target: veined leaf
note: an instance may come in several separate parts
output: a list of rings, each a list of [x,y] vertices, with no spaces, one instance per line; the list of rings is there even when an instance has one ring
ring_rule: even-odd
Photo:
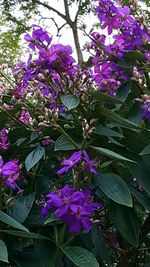
[[[118,203],[113,203],[111,206],[111,213],[116,227],[122,236],[132,245],[136,247],[138,246],[139,238],[139,225],[137,217],[135,212],[133,208],[131,208],[117,204]]]
[[[91,146],[91,148],[95,150],[103,155],[107,156],[111,158],[118,159],[124,161],[128,161],[133,163],[134,161],[127,158],[115,152],[108,149],[107,149],[100,147]]]
[[[13,227],[26,232],[29,232],[27,228],[22,225],[17,221],[2,211],[0,211],[0,221],[1,221]]]
[[[132,197],[130,193],[129,189],[127,185],[121,177],[113,173],[105,173],[101,176],[97,178],[97,182],[99,187],[109,198],[118,203],[127,206],[132,207]]]
[[[45,152],[45,148],[40,146],[39,146],[29,154],[25,160],[25,166],[27,171],[28,171],[34,167],[40,160],[43,156]]]
[[[61,98],[61,100],[64,105],[65,106],[66,106],[68,110],[70,110],[76,108],[79,104],[80,103],[79,98],[73,95],[62,95]]]
[[[66,255],[76,266],[81,267],[88,267],[86,266],[95,267],[99,267],[99,265],[95,257],[92,253],[85,249],[81,247],[66,246],[62,248],[62,250]]]
[[[8,253],[7,248],[5,244],[1,239],[0,242],[0,261],[8,263]]]

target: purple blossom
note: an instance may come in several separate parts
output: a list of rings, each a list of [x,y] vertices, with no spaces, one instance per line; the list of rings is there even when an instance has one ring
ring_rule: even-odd
[[[17,189],[20,190],[20,189],[15,181],[19,179],[19,168],[18,161],[16,160],[12,160],[6,163],[4,163],[2,158],[0,155],[0,176],[1,178],[7,186],[13,189]]]
[[[8,139],[8,132],[6,128],[3,128],[0,133],[0,149],[7,150],[9,146]]]
[[[79,152],[74,152],[71,156],[71,157],[62,161],[61,165],[63,166],[65,166],[56,172],[58,173],[56,174],[61,175],[68,172],[68,170],[74,167],[81,159],[82,155],[82,151],[77,151]]]
[[[102,205],[93,201],[92,194],[91,190],[85,189],[87,190],[78,191],[74,188],[70,187],[67,184],[64,188],[56,190],[56,191],[51,193],[46,196],[48,200],[46,201],[45,206],[42,210],[41,214],[42,218],[46,216],[51,209],[53,211],[55,216],[61,219],[64,223],[68,224],[69,228],[70,233],[77,233],[81,231],[82,230],[87,232],[91,229],[92,225],[92,222],[90,216],[92,216],[96,210],[102,208]]]
[[[36,48],[40,49],[42,47],[42,43],[45,42],[46,42],[46,45],[49,45],[51,42],[52,38],[50,37],[49,36],[47,32],[40,28],[38,29],[34,29],[32,32],[32,36],[27,33],[24,38],[25,38],[26,41],[29,42],[29,47],[33,50],[37,49]]]
[[[75,152],[73,153],[70,158],[66,159],[63,160],[61,164],[63,167],[59,170],[57,172],[58,175],[62,175],[66,173],[71,169],[75,167],[77,163],[78,164],[81,160],[84,162],[84,166],[92,173],[97,175],[98,173],[95,167],[96,165],[96,161],[94,160],[90,160],[90,159],[86,151],[84,150],[85,151],[81,151]]]
[[[19,120],[23,122],[25,125],[29,125],[30,119],[31,121],[31,117],[29,113],[30,112],[27,112],[24,110],[22,110],[20,119]]]
[[[93,58],[94,71],[93,72],[93,80],[98,86],[101,91],[105,92],[110,95],[115,96],[116,92],[120,85],[122,81],[129,80],[132,76],[132,69],[128,72],[119,65],[117,65],[117,61],[111,60],[112,55],[118,59],[122,59],[125,53],[134,50],[138,50],[145,54],[146,59],[149,59],[149,51],[144,51],[143,45],[150,41],[150,37],[147,29],[138,21],[131,15],[131,9],[127,6],[120,6],[119,3],[120,2],[108,0],[100,0],[96,11],[101,24],[100,25],[100,29],[107,29],[109,35],[111,33],[111,40],[109,44],[108,43],[106,37],[101,38],[100,34],[95,32],[91,34],[91,35],[94,40],[89,45],[90,49],[95,50],[95,55]],[[110,55],[110,56],[105,53],[106,50]],[[114,34],[113,29],[117,32]],[[99,47],[105,48],[103,49]]]
[[[55,143],[54,142],[54,141],[47,136],[45,136],[43,141],[42,142],[43,145],[45,146],[49,146]]]
[[[83,153],[83,157],[85,164],[91,173],[95,174],[96,176],[98,173],[95,167],[96,163],[96,161],[94,160],[90,160],[90,159],[86,151],[84,149]]]
[[[148,121],[150,124],[150,100],[145,100],[142,106],[142,114],[141,115],[142,119]]]
[[[45,97],[51,95],[51,101],[48,108],[52,109],[57,108],[60,114],[64,108],[62,106],[58,101],[58,96],[60,92],[64,92],[64,81],[61,77],[65,77],[70,83],[74,83],[78,76],[78,70],[79,68],[72,56],[72,50],[71,46],[67,45],[57,44],[51,44],[51,39],[47,32],[35,25],[34,24],[34,29],[31,35],[27,34],[25,36],[26,41],[29,43],[29,47],[33,50],[37,50],[35,55],[30,54],[27,63],[21,62],[18,66],[14,71],[14,75],[18,75],[20,83],[18,88],[15,93],[15,98],[22,98],[26,93],[35,94],[32,90],[33,84]]]

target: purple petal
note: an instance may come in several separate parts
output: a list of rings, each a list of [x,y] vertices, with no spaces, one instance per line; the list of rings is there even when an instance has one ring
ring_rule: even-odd
[[[80,220],[82,224],[83,228],[83,231],[84,229],[87,233],[92,227],[92,223],[91,219],[90,219],[86,217],[82,217],[84,216],[80,217]]]
[[[76,219],[70,223],[69,224],[69,231],[74,234],[80,232],[81,227],[81,223],[79,219]]]

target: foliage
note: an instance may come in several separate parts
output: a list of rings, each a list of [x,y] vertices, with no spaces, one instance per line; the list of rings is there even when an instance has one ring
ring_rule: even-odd
[[[81,266],[85,267],[112,266],[124,267],[133,266],[145,266],[150,264],[149,250],[150,244],[149,238],[150,222],[150,183],[149,179],[150,141],[149,135],[150,121],[149,40],[148,29],[144,22],[135,19],[128,7],[115,4],[111,1],[101,0],[96,9],[97,14],[100,21],[100,30],[106,29],[111,40],[109,44],[106,35],[94,32],[89,35],[89,43],[87,48],[92,54],[92,66],[82,70],[72,56],[72,50],[71,45],[53,44],[52,39],[44,29],[34,25],[31,35],[27,33],[24,38],[28,44],[30,52],[27,62],[20,62],[13,70],[11,76],[1,69],[0,73],[9,85],[1,85],[0,90],[0,226],[0,259],[2,266],[25,267],[29,266],[70,267]]]

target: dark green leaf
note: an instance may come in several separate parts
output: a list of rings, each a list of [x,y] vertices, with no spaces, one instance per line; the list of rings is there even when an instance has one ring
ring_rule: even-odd
[[[50,240],[49,238],[40,234],[36,233],[29,232],[29,233],[21,231],[9,230],[0,230],[0,232],[2,232],[12,235],[16,236],[29,238],[33,239],[46,240]]]
[[[0,211],[0,221],[1,221],[13,227],[26,232],[29,232],[27,228],[22,225],[17,221],[2,211]]]
[[[117,89],[116,97],[119,99],[124,102],[127,98],[130,92],[131,92],[130,83],[131,82],[127,82],[123,84]]]
[[[110,165],[112,165],[110,164],[114,161],[107,161],[101,164],[101,169],[105,168]]]
[[[114,98],[103,93],[99,91],[96,91],[92,96],[93,99],[97,101],[99,101],[106,102],[106,101],[118,104],[121,104],[122,102],[122,101],[116,98]]]
[[[124,57],[132,62],[139,61],[140,62],[145,61],[145,57],[144,54],[139,51],[128,51],[130,52],[125,52],[124,55]]]
[[[63,95],[61,96],[61,100],[64,105],[65,106],[66,106],[68,110],[69,110],[73,109],[77,107],[80,101],[79,102],[79,98],[73,95],[65,95],[67,96]]]
[[[81,247],[66,246],[62,248],[62,250],[71,261],[75,263],[76,266],[81,267],[88,267],[86,266],[95,267],[99,267],[99,265],[95,257],[92,253],[85,249]]]
[[[1,239],[0,242],[0,261],[5,262],[9,263],[8,262],[8,255],[7,248],[5,244]]]
[[[104,116],[112,121],[114,121],[120,124],[122,127],[130,129],[140,129],[142,128],[138,126],[126,119],[122,117],[118,114],[111,110],[104,107],[100,107],[99,105],[98,109]]]
[[[53,216],[52,216],[48,218],[47,218],[44,223],[44,225],[47,225],[52,223],[53,222],[57,221],[59,219]]]
[[[122,138],[123,136],[119,133],[115,131],[110,129],[110,128],[103,126],[96,126],[95,131],[94,129],[94,133],[101,135],[108,136],[118,137]]]
[[[101,176],[97,178],[97,182],[99,187],[109,198],[118,203],[127,206],[132,207],[132,198],[129,189],[127,185],[121,177],[113,173],[105,173]]]
[[[35,193],[31,193],[31,194],[23,196],[19,196],[14,199],[13,204],[12,204],[9,212],[10,216],[11,216],[19,222],[22,223],[25,221],[28,216],[29,213],[32,207],[35,197]]]
[[[108,149],[103,148],[101,147],[97,147],[91,146],[91,148],[95,150],[101,154],[107,156],[111,158],[118,159],[124,161],[134,162],[134,161],[127,158],[119,154]]]
[[[43,156],[45,152],[45,148],[40,146],[39,146],[29,154],[25,160],[25,166],[27,171],[28,171],[38,163]]]
[[[133,195],[139,202],[144,208],[150,212],[150,198],[145,192],[141,192],[137,191],[134,187],[130,187],[130,190]]]
[[[147,156],[139,157],[135,156],[134,159],[136,160],[137,164],[132,164],[128,163],[129,166],[132,172],[133,177],[136,177],[137,181],[145,190],[149,195],[150,193],[150,163],[149,165],[150,160],[150,156],[149,155],[145,155]]]
[[[107,266],[110,266],[111,261],[110,256],[110,252],[109,248],[106,244],[106,242],[102,234],[101,230],[99,226],[95,224],[95,226],[94,224],[91,231],[92,239],[96,252],[96,255],[99,255],[105,262],[106,264],[107,262]]]
[[[50,252],[50,250],[48,255],[48,249],[51,250],[51,247],[49,247],[49,244],[47,244],[47,250],[43,248],[43,245],[40,250],[37,250],[33,252],[25,252],[19,251],[15,252],[12,256],[15,263],[17,263],[17,266],[22,267],[54,267],[53,262],[52,264]]]
[[[133,123],[139,126],[140,126],[141,122],[141,108],[139,104],[139,102],[138,104],[137,102],[133,104],[129,112],[128,116],[128,120]]]
[[[111,213],[116,227],[122,236],[132,245],[136,247],[138,246],[139,238],[139,225],[137,217],[135,212],[133,208],[131,208],[117,204],[118,203],[113,203],[111,206]]]
[[[140,156],[145,155],[146,155],[150,154],[150,144],[148,145],[141,151],[139,155],[142,155]]]
[[[66,138],[62,135],[56,140],[55,145],[54,151],[65,151],[72,150],[76,149],[74,145]],[[79,144],[78,144],[79,146],[81,145]]]

